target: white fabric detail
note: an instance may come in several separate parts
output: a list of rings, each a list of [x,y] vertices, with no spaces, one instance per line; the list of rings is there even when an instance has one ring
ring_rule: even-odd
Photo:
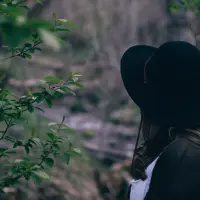
[[[148,192],[149,187],[151,180],[153,170],[157,161],[159,157],[157,157],[147,168],[147,170],[146,168],[147,179],[143,181],[141,180],[134,180],[134,179],[129,183],[131,183],[131,187],[130,200],[144,200],[145,197],[147,192]]]

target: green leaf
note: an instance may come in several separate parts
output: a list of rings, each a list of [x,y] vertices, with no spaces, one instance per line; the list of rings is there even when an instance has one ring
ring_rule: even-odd
[[[32,171],[32,173],[40,177],[40,178],[49,179],[51,178],[49,176],[46,172],[39,170],[35,171]]]
[[[66,41],[62,39],[57,36],[56,35],[57,40],[62,44],[65,44],[66,42]]]
[[[62,82],[63,81],[53,76],[47,76],[43,79],[49,84],[57,84]]]
[[[42,5],[43,5],[42,1],[40,0],[35,0],[36,2]]]
[[[70,32],[70,30],[62,28],[56,28],[55,31],[58,32]]]
[[[16,154],[16,151],[6,151],[6,154]]]
[[[67,23],[69,21],[65,19],[58,19],[56,20],[63,23]]]
[[[54,164],[54,160],[51,158],[46,158],[44,162],[45,162],[45,164],[51,168],[52,168]]]
[[[38,39],[39,36],[38,33],[34,33],[33,35],[32,33],[32,37],[34,38],[34,40]]]
[[[71,148],[70,150],[65,153],[68,154],[72,156],[78,156],[76,155],[80,156],[81,155],[81,151],[79,149],[75,148]]]
[[[41,169],[41,166],[37,165],[35,165],[31,167],[31,170],[36,170]]]
[[[29,142],[27,145],[28,148],[32,148],[34,146]]]
[[[90,137],[94,136],[95,132],[93,131],[84,131],[83,134],[88,137]]]
[[[30,11],[30,7],[23,5],[19,7],[26,9],[28,11]]]
[[[49,121],[48,126],[53,126],[58,125],[58,124],[54,122],[50,122]]]
[[[80,79],[76,76],[75,76],[71,78],[73,79],[72,80],[75,82],[76,82]]]
[[[83,76],[75,72],[72,72],[71,75],[73,77],[80,77]]]
[[[30,54],[31,53],[34,53],[36,51],[34,50],[36,49],[33,48],[29,49]]]
[[[76,25],[71,22],[65,19],[57,19],[57,21],[58,21],[60,25],[66,25],[72,27],[76,27],[74,26]]]
[[[27,48],[31,48],[32,46],[32,44],[28,43],[27,42],[24,46]]]
[[[180,4],[175,3],[170,6],[170,11],[173,13],[179,11],[181,8]]]
[[[42,94],[41,94],[37,96],[35,100],[37,104],[38,103],[41,103],[42,102],[44,98]]]
[[[57,144],[53,144],[53,150],[59,151],[60,149],[59,145]]]
[[[63,93],[59,92],[60,91],[55,91],[54,93],[54,97],[59,98],[63,97],[64,96]]]
[[[23,145],[22,141],[18,141],[14,143],[13,148],[16,148],[18,146],[23,146]]]
[[[81,84],[77,82],[72,82],[69,84],[74,85],[80,88],[84,88],[85,87]]]
[[[36,145],[41,146],[41,140],[38,138],[33,138],[31,139]]]
[[[7,148],[0,148],[0,153],[4,152],[9,149]]]
[[[27,181],[30,180],[30,173],[26,172],[24,172],[23,175],[24,177]],[[27,168],[28,168],[28,167],[27,166]]]
[[[27,26],[32,29],[31,35],[33,34],[34,30],[38,32],[36,32],[38,35],[38,42],[43,40],[43,39],[39,37],[42,29],[43,30],[44,30],[48,32],[47,30],[49,30],[53,28],[54,26],[54,25],[46,20],[36,19],[29,19],[27,22]]]
[[[33,173],[31,174],[31,178],[37,186],[39,184],[42,182],[42,179],[37,175]]]
[[[61,156],[62,160],[68,165],[69,165],[71,157],[69,154],[63,153]]]
[[[66,86],[64,86],[59,89],[65,92],[73,94],[75,97],[76,95],[72,89]]]
[[[52,108],[52,104],[53,106],[51,99],[47,98],[45,98],[46,101],[49,108]]]
[[[28,96],[32,96],[32,94],[29,88],[26,88],[26,89]]]
[[[32,56],[31,55],[27,53],[23,53],[22,56],[24,58],[32,59]]]
[[[7,22],[3,24],[0,24],[1,32],[2,32],[4,41],[7,42],[9,47],[17,47],[19,45],[23,42],[30,37],[31,33],[31,29],[29,29],[29,27],[22,26],[18,26],[12,22]]]
[[[17,159],[13,162],[16,163],[20,163],[24,161],[21,159]]]
[[[28,110],[31,114],[32,113],[34,112],[34,108],[30,103],[28,106]]]
[[[30,151],[28,147],[26,146],[24,147],[27,154],[29,154]]]
[[[9,6],[5,5],[7,6],[3,6],[3,4],[1,4],[0,9],[1,12],[5,14],[9,14],[8,15],[17,17],[18,16],[23,15],[24,10],[22,8]],[[2,21],[4,21],[3,18]],[[6,19],[5,21],[7,21]]]
[[[78,132],[74,129],[69,127],[62,127],[61,130],[67,131],[72,133],[76,133]]]
[[[35,128],[32,128],[31,131],[31,137],[34,137],[35,135]],[[30,143],[32,141],[33,142],[30,138]]]
[[[54,96],[55,90],[52,88],[48,90],[48,93],[51,95],[49,96]],[[51,85],[51,84],[50,83],[50,85]]]
[[[48,137],[53,141],[55,140],[56,136],[55,134],[51,133],[47,133]]]
[[[42,51],[42,49],[38,47],[33,48],[38,51]]]
[[[18,146],[17,143],[14,143],[13,146],[13,148],[16,148]]]

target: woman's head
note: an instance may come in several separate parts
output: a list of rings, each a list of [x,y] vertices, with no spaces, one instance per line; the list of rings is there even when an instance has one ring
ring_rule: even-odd
[[[131,47],[123,54],[121,61],[121,74],[124,85],[129,95],[142,111],[141,130],[143,137],[143,143],[141,147],[136,148],[133,169],[133,173],[136,177],[145,178],[144,168],[154,158],[159,155],[163,148],[170,143],[173,139],[170,134],[171,130],[175,128],[177,132],[189,128],[195,128],[200,127],[200,95],[199,91],[200,85],[200,51],[194,46],[186,42],[180,41],[176,41],[174,42],[168,42],[157,48],[151,46],[141,45]]]

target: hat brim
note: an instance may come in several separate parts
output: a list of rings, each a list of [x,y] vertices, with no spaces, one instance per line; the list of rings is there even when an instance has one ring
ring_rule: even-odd
[[[143,45],[138,45],[130,48],[124,53],[121,59],[121,74],[124,85],[129,95],[132,99],[138,106],[141,110],[146,108],[145,98],[146,94],[145,93],[145,86],[146,88],[145,81],[144,72],[145,64],[147,61],[157,49],[157,48],[151,46]]]

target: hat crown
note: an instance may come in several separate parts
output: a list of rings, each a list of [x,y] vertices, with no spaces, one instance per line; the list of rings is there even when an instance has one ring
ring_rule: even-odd
[[[146,67],[146,71],[148,79],[148,84],[156,90],[164,95],[188,96],[188,93],[196,95],[196,88],[200,86],[200,51],[194,46],[186,42],[169,42],[160,46],[156,51],[154,55],[148,63]]]

